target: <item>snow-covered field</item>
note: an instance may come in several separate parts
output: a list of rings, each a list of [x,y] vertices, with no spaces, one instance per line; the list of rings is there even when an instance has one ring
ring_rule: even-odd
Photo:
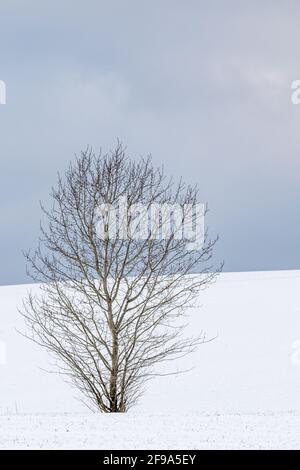
[[[124,415],[109,414],[111,415],[75,414],[55,414],[0,416],[0,449],[120,449],[124,450],[147,449],[183,449],[187,450],[202,449],[293,449],[300,448],[300,413],[226,414],[160,414],[144,414],[128,413]]]
[[[125,415],[97,415],[88,413],[76,396],[76,391],[62,381],[62,377],[47,373],[42,369],[49,369],[49,359],[46,353],[17,333],[16,328],[23,329],[23,323],[17,309],[29,286],[7,286],[0,289],[0,447],[5,448],[174,448],[300,448],[300,271],[280,271],[282,272],[223,273],[215,284],[201,295],[202,308],[191,309],[190,329],[196,332],[204,329],[208,337],[218,336],[215,340],[200,347],[198,352],[177,364],[179,368],[193,367],[193,371],[178,376],[160,377],[151,382],[137,407]]]

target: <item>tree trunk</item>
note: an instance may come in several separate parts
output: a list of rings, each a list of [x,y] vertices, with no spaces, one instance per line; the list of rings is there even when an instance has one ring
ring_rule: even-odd
[[[116,331],[115,333],[115,329],[112,333],[113,338],[112,339],[112,365],[111,369],[110,386],[110,404],[111,412],[117,412],[118,410],[117,395],[117,388],[118,366],[118,341]]]

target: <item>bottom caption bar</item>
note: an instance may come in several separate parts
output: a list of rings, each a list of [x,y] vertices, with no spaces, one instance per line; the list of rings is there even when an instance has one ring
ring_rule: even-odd
[[[243,450],[239,451],[229,450],[205,450],[201,451],[197,450],[137,450],[133,451],[113,450],[2,450],[0,454],[2,453],[2,457],[8,458],[10,463],[17,463],[23,466],[29,464],[34,467],[41,468],[44,464],[50,465],[65,464],[69,466],[73,464],[77,465],[94,465],[94,469],[100,467],[104,468],[110,466],[122,466],[125,468],[137,468],[143,466],[161,465],[170,467],[178,465],[193,466],[206,464],[218,464],[223,465],[232,461],[244,464],[246,458],[248,464],[261,463],[269,463],[273,461],[277,464],[287,465],[299,459],[299,451],[285,451]]]

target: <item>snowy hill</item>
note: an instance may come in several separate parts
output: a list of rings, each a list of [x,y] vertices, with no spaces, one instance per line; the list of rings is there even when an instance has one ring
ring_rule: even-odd
[[[206,330],[207,337],[219,336],[213,341],[200,346],[198,351],[178,364],[179,368],[194,367],[192,371],[182,375],[156,378],[149,386],[135,411],[174,413],[216,412],[221,413],[234,413],[280,411],[300,411],[300,271],[275,272],[225,273],[220,276],[216,284],[201,294],[202,309],[192,309],[190,329],[194,331]],[[30,286],[0,287],[0,414],[19,413],[77,412],[87,410],[76,398],[76,391],[64,382],[61,377],[41,370],[50,368],[47,353],[21,336],[15,329],[24,329],[23,322],[17,309]]]

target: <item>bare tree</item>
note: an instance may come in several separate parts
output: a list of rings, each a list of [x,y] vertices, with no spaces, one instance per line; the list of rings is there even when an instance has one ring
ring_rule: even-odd
[[[39,285],[38,293],[30,292],[24,302],[22,312],[29,327],[27,336],[54,354],[60,371],[84,394],[86,404],[103,412],[124,412],[134,404],[142,392],[144,383],[154,375],[174,373],[168,369],[161,372],[157,369],[157,363],[173,360],[190,352],[206,338],[201,333],[194,338],[184,338],[183,331],[185,324],[181,321],[188,307],[195,304],[196,295],[213,281],[216,275],[208,264],[216,240],[210,241],[205,231],[201,247],[193,247],[182,231],[188,220],[195,225],[195,206],[198,202],[198,188],[187,186],[181,181],[176,184],[165,176],[163,169],[154,167],[150,157],[136,161],[127,158],[123,145],[119,144],[115,150],[105,155],[96,155],[88,148],[71,164],[63,177],[59,176],[57,185],[51,192],[53,206],[48,210],[41,206],[47,222],[41,227],[39,245],[35,252],[26,254],[30,275]],[[172,219],[167,230],[164,210],[166,206],[176,208],[167,215]],[[122,205],[114,218],[112,209],[121,201]],[[173,217],[179,206],[180,224]],[[156,209],[156,216],[146,217]]]

